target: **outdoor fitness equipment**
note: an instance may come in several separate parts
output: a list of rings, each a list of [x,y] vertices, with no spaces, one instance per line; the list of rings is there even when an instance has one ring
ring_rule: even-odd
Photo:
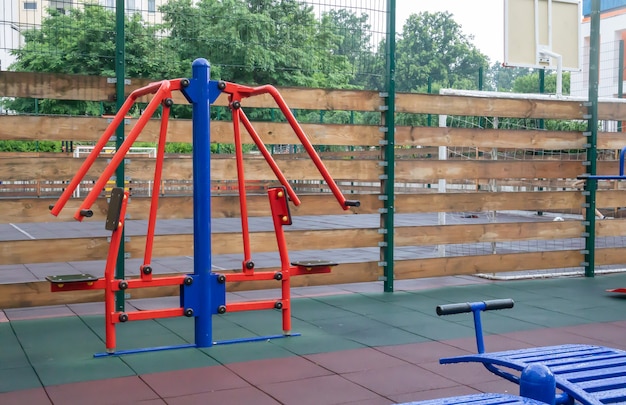
[[[437,306],[436,311],[439,316],[473,312],[475,332],[478,353],[474,354],[440,359],[441,364],[468,362],[480,362],[491,372],[521,386],[520,395],[528,397],[523,389],[524,385],[523,376],[519,376],[528,366],[545,365],[554,376],[556,388],[563,391],[550,400],[542,399],[546,403],[572,405],[577,401],[583,405],[620,404],[626,403],[626,351],[594,345],[571,344],[486,353],[485,351],[480,313],[483,311],[512,308],[515,303],[510,298],[480,302],[451,304]]]
[[[79,221],[92,216],[91,207],[155,111],[161,106],[162,114],[154,176],[155,189],[161,182],[167,129],[170,110],[173,105],[172,91],[180,91],[192,105],[193,119],[193,165],[194,273],[187,275],[153,277],[151,263],[159,194],[158,189],[152,193],[143,264],[140,269],[140,279],[115,279],[114,271],[124,226],[126,208],[131,194],[121,188],[113,188],[105,226],[112,234],[103,279],[86,274],[49,277],[52,291],[65,291],[99,289],[105,289],[106,352],[95,356],[187,347],[207,347],[217,344],[270,339],[293,335],[291,328],[290,277],[304,274],[328,273],[336,263],[318,260],[290,263],[283,227],[292,224],[287,199],[296,205],[301,204],[299,199],[241,108],[241,99],[268,93],[276,102],[336,199],[344,210],[361,205],[359,201],[346,199],[329,173],[280,94],[273,86],[248,87],[223,81],[210,80],[210,64],[204,59],[196,59],[192,65],[192,79],[175,79],[152,83],[131,93],[56,203],[49,208],[56,217],[65,205],[137,99],[150,94],[154,96],[75,213],[74,218]],[[211,250],[210,106],[223,93],[227,94],[232,115],[242,229],[244,258],[241,273],[212,273]],[[282,186],[269,189],[268,194],[280,259],[280,269],[269,271],[255,271],[251,256],[240,122],[244,126]],[[131,321],[163,318],[178,316],[195,317],[195,344],[116,351],[115,324]],[[277,308],[282,311],[283,334],[215,342],[212,337],[212,315],[228,312]],[[115,311],[115,293],[129,289],[180,285],[180,307],[145,311]],[[281,299],[242,302],[227,304],[225,297],[225,282],[255,281],[260,280],[276,280],[281,282]]]

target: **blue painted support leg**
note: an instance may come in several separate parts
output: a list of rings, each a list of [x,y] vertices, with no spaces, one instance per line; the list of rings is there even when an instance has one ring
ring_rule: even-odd
[[[194,226],[194,268],[193,281],[194,287],[190,292],[194,297],[187,297],[193,304],[193,315],[195,319],[195,342],[197,347],[208,347],[213,345],[212,332],[212,315],[216,309],[212,308],[214,301],[214,279],[211,275],[211,187],[210,164],[211,159],[210,146],[210,106],[220,94],[215,81],[210,82],[210,63],[206,60],[201,58],[195,60],[192,65],[192,79],[187,87],[181,90],[192,106],[193,130],[192,134],[193,150],[193,196],[194,204],[193,208]]]

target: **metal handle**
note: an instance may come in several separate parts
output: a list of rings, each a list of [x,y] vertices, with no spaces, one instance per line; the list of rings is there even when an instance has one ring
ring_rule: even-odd
[[[491,300],[479,302],[467,303],[460,303],[440,305],[436,307],[436,312],[438,316],[472,312],[479,310],[483,311],[492,310],[496,310],[512,308],[515,302],[511,299],[498,299],[496,300]]]

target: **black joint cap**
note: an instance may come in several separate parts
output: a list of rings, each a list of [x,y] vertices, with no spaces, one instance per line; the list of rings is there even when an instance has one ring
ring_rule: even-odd
[[[223,90],[224,90],[226,86],[226,82],[225,82],[221,80],[219,81],[218,81],[217,85],[218,89]]]
[[[182,79],[180,83],[182,87],[187,87],[191,84],[190,83],[189,79]]]
[[[245,267],[250,270],[253,269],[254,269],[255,266],[254,262],[250,261],[248,261],[245,263]]]
[[[346,200],[344,204],[348,207],[360,207],[360,201],[358,200]]]
[[[48,210],[52,210],[54,207],[53,203],[52,205],[51,203],[48,208],[50,209]]]
[[[80,210],[80,215],[84,217],[88,217],[88,218],[93,216],[93,211],[91,210]]]

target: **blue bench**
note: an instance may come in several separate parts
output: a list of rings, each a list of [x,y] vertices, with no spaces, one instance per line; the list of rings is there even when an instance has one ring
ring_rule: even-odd
[[[573,344],[485,353],[480,312],[488,310],[513,308],[513,300],[494,300],[481,302],[441,305],[436,310],[438,315],[446,315],[473,312],[478,353],[474,354],[440,359],[441,364],[472,362],[482,363],[489,371],[514,383],[520,384],[519,373],[529,365],[540,364],[547,366],[554,375],[557,389],[563,392],[555,397],[555,404],[574,404],[574,400],[586,405],[594,405],[626,403],[626,351],[601,346]]]
[[[472,395],[453,397],[430,400],[406,403],[402,405],[473,405],[545,405],[547,404],[533,399],[505,394],[475,394]]]

